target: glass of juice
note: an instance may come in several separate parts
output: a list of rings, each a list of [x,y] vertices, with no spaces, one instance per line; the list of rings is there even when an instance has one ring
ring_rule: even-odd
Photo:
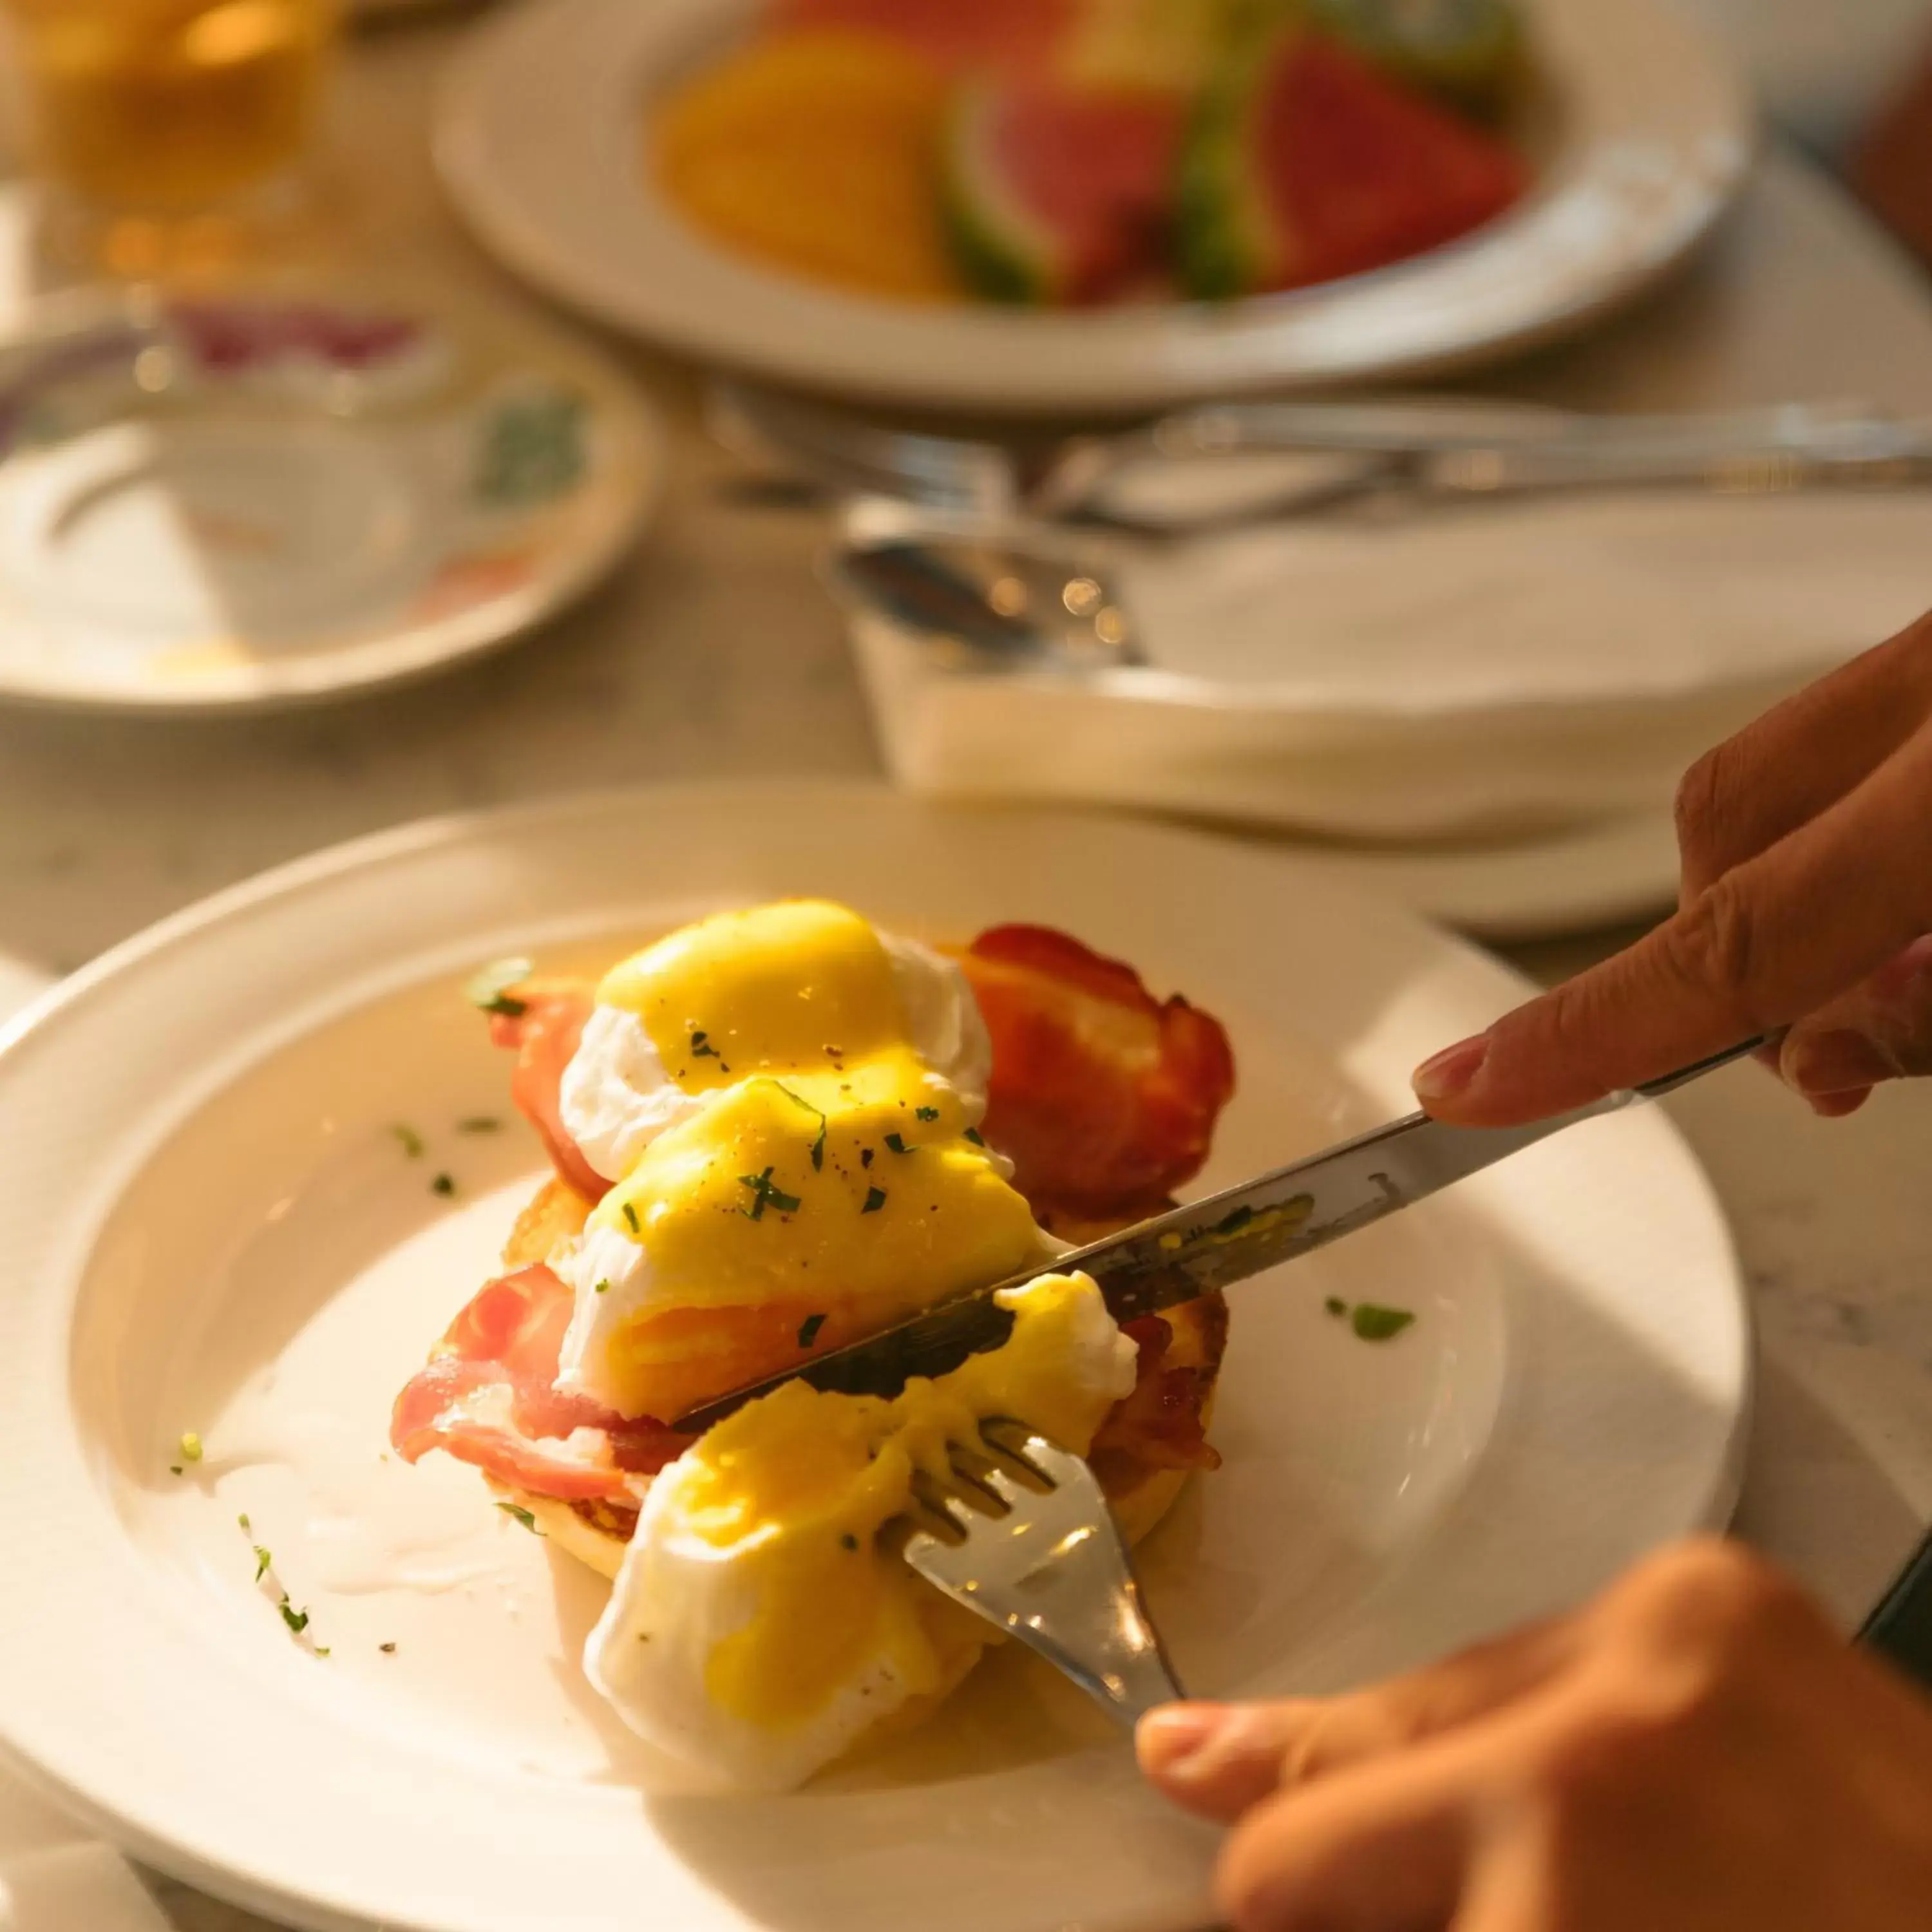
[[[338,23],[339,0],[4,0],[26,89],[32,162],[50,191],[50,218],[102,269],[141,275],[242,253],[301,200]]]

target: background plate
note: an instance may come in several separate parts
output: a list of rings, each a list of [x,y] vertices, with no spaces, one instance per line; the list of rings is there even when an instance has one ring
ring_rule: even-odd
[[[459,1120],[502,1108],[505,1068],[454,992],[458,974],[516,945],[568,964],[708,908],[792,891],[835,892],[900,929],[962,936],[999,919],[1053,920],[1204,1001],[1229,1024],[1242,1072],[1204,1188],[1405,1108],[1410,1066],[1520,997],[1513,976],[1392,908],[1356,899],[1274,854],[1132,822],[927,808],[873,786],[666,788],[428,824],[308,860],[172,920],[85,970],[21,1018],[0,1051],[0,1201],[16,1287],[0,1304],[0,1402],[15,1448],[0,1467],[0,1738],[87,1820],[166,1870],[296,1924],[524,1932],[537,1925],[872,1932],[1181,1928],[1200,1919],[1214,1834],[1168,1812],[1138,1786],[1126,1747],[1075,1694],[1023,1657],[1001,1657],[925,1732],[796,1797],[695,1796],[586,1696],[573,1660],[596,1588],[494,1510],[466,1471],[384,1461],[388,1402],[486,1265],[538,1161],[521,1131],[463,1135]],[[1748,1322],[1730,1240],[1701,1174],[1661,1114],[1598,1121],[1238,1295],[1216,1434],[1226,1466],[1193,1487],[1147,1550],[1147,1588],[1190,1687],[1210,1695],[1341,1685],[1575,1599],[1651,1544],[1727,1514],[1748,1384]],[[1323,1311],[1328,1295],[1402,1303],[1420,1318],[1391,1345],[1366,1346]],[[170,1474],[187,1428],[204,1436],[206,1460]],[[312,1617],[300,1639],[275,1614],[281,1588]],[[254,1582],[253,1540],[274,1552],[267,1589]],[[429,1143],[413,1160],[393,1132],[402,1120]]]
[[[754,14],[753,0],[539,0],[484,27],[446,95],[436,146],[442,175],[462,212],[486,244],[531,281],[606,320],[694,353],[784,380],[905,403],[1052,413],[1147,408],[1189,398],[1378,378],[1468,365],[1579,326],[1647,286],[1699,242],[1740,185],[1750,145],[1750,110],[1740,83],[1699,32],[1655,0],[1526,0],[1539,59],[1558,122],[1555,143],[1538,186],[1522,205],[1468,241],[1367,276],[1226,306],[1165,304],[1080,313],[1023,313],[985,305],[919,308],[863,298],[760,268],[710,244],[656,195],[646,175],[644,127],[651,96],[728,43]]]
[[[649,401],[603,357],[552,326],[468,304],[436,286],[290,280],[156,296],[142,291],[50,301],[0,352],[0,698],[74,706],[179,713],[294,704],[422,675],[506,643],[587,592],[631,544],[662,487],[662,434]]]

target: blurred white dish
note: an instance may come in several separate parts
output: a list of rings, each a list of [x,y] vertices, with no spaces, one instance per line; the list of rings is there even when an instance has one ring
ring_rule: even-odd
[[[362,1920],[446,1932],[678,1927],[682,1932],[1010,1932],[1076,1922],[1100,1932],[1180,1932],[1202,1922],[1214,1834],[1166,1810],[1138,1784],[1126,1746],[1074,1691],[1020,1654],[1000,1657],[928,1729],[798,1798],[685,1796],[583,1688],[574,1658],[602,1587],[491,1508],[472,1472],[384,1459],[389,1401],[492,1259],[538,1160],[522,1132],[461,1136],[459,1120],[502,1109],[506,1070],[455,988],[476,960],[525,946],[568,970],[705,908],[796,891],[838,894],[904,931],[958,936],[1010,918],[1058,922],[1223,1015],[1242,1068],[1204,1188],[1406,1108],[1410,1066],[1521,996],[1516,978],[1390,906],[1351,897],[1279,856],[1148,825],[1012,812],[939,812],[872,785],[673,787],[430,823],[313,858],[184,913],[83,970],[25,1016],[0,1052],[0,1198],[17,1286],[0,1301],[0,1399],[14,1449],[0,1463],[0,1739],[87,1821],[172,1873],[289,1923],[332,1932]],[[1185,1680],[1205,1694],[1339,1686],[1575,1600],[1651,1544],[1728,1514],[1749,1387],[1748,1320],[1736,1258],[1708,1184],[1662,1114],[1595,1122],[1239,1294],[1215,1432],[1226,1467],[1192,1489],[1147,1550],[1145,1582]],[[1407,1304],[1420,1318],[1388,1346],[1365,1346],[1323,1310],[1326,1295]],[[255,1540],[310,1622],[293,1636],[255,1578]],[[170,1474],[191,1427],[205,1460]],[[412,1160],[396,1123],[429,1142]]]
[[[418,676],[507,642],[584,594],[622,555],[656,500],[664,470],[661,434],[650,404],[604,358],[554,328],[482,310],[446,291],[283,284],[171,295],[92,296],[52,303],[0,350],[0,700],[171,712],[291,704]]]
[[[1342,283],[1224,305],[1167,304],[1062,314],[893,304],[820,286],[724,252],[692,228],[657,194],[646,171],[644,128],[652,97],[730,42],[755,13],[754,0],[538,0],[482,28],[444,94],[435,146],[443,178],[484,244],[530,280],[606,320],[693,353],[785,381],[908,403],[1052,413],[1152,407],[1188,398],[1374,379],[1469,364],[1575,328],[1643,289],[1700,241],[1741,184],[1750,143],[1750,111],[1741,86],[1710,44],[1658,0],[1528,0],[1534,44],[1559,124],[1540,182],[1522,205],[1463,244]]]

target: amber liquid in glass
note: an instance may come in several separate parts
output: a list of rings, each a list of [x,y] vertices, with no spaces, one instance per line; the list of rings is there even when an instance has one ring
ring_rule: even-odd
[[[166,217],[202,212],[233,201],[290,172],[302,157],[313,131],[336,14],[336,0],[5,0],[16,20],[32,97],[34,160],[44,176],[101,210]]]

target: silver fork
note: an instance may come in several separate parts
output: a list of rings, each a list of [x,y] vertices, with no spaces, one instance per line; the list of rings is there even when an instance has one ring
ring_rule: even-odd
[[[943,1592],[1044,1656],[1128,1727],[1145,1711],[1184,1696],[1143,1604],[1125,1546],[1093,1472],[1082,1459],[1017,1423],[993,1420],[981,1424],[979,1442],[950,1445],[950,1478],[915,1483],[919,1510],[903,1540],[902,1552],[909,1565]]]

